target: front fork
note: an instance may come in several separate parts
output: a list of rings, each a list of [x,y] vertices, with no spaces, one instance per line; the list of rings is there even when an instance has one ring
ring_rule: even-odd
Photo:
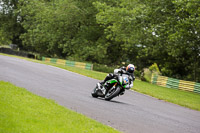
[[[119,95],[123,95],[125,91],[125,90],[121,85],[120,89],[121,87],[119,94]],[[116,83],[114,86],[116,86],[118,84]]]
[[[117,83],[115,83],[112,87],[108,89],[109,88],[105,88],[106,90],[105,94],[107,94],[108,91],[114,87],[118,86],[117,85]]]

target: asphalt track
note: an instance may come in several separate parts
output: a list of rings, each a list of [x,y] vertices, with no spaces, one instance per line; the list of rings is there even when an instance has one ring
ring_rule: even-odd
[[[125,133],[200,133],[200,112],[196,111],[173,104],[156,99],[149,96],[145,95],[132,91],[126,91],[124,95],[113,99],[111,102],[105,100],[92,98],[90,94],[95,85],[99,81],[94,79],[90,78],[74,73],[54,67],[42,64],[30,62],[25,60],[6,56],[0,55],[0,80],[7,81],[12,83],[18,86],[23,87],[32,92],[36,94],[50,99],[54,99],[57,103],[77,112],[81,113],[89,117],[112,127]]]

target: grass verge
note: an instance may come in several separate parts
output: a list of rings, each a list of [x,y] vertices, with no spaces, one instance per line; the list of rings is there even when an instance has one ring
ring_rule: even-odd
[[[90,133],[100,133],[107,132],[112,133],[116,133],[120,131],[118,131],[93,120],[83,115],[67,109],[57,104],[52,100],[51,100],[35,95],[23,88],[17,87],[8,82],[0,81],[0,132],[5,133],[17,132],[24,133],[52,133],[58,132],[77,133],[81,133],[85,132]]]
[[[152,84],[145,82],[144,82],[137,80],[135,83],[133,88],[132,89],[136,91],[141,93],[146,94],[159,99],[162,100],[176,104],[196,110],[200,111],[200,94],[199,94],[192,92],[185,91],[174,89],[163,87]]]
[[[134,87],[132,89],[138,92],[152,96],[161,100],[162,100],[176,104],[192,109],[200,111],[200,94],[195,93],[191,92],[184,91],[173,89],[163,87],[155,85],[145,82],[138,80],[137,79],[134,83]],[[96,79],[101,80],[103,80],[107,74],[108,73],[105,73],[93,71],[82,69],[80,69],[73,67],[64,66],[50,63],[46,63],[41,61],[30,59],[22,57],[14,56],[15,57],[21,58],[27,60],[39,63],[50,65],[64,69],[77,73]],[[7,54],[2,54],[5,55]]]

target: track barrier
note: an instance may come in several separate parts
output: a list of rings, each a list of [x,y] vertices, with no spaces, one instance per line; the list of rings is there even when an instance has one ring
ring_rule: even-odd
[[[53,58],[42,57],[42,61],[49,63],[60,64],[61,65],[75,67],[89,70],[93,70],[93,64],[88,63],[78,62],[66,60],[61,59]]]
[[[193,92],[198,93],[200,94],[200,83],[188,81],[180,80],[173,78],[166,77],[164,76],[160,76],[153,74],[152,73],[151,82],[153,84],[154,84],[165,87],[170,88],[182,90]]]

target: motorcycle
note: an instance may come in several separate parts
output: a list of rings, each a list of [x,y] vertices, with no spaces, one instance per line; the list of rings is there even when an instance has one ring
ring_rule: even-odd
[[[124,94],[126,86],[129,85],[130,80],[128,75],[126,74],[128,73],[123,73],[125,74],[120,74],[115,78],[111,79],[107,81],[102,85],[99,83],[97,83],[95,88],[93,90],[91,94],[93,97],[98,98],[96,97],[101,97],[108,101],[112,99],[117,96],[122,95]],[[105,88],[107,89],[104,89]]]

